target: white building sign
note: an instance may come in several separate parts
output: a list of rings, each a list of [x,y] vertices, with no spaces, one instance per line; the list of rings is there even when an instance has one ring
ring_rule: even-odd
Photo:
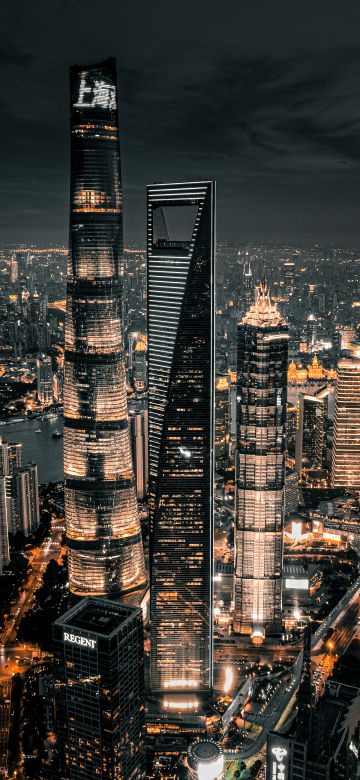
[[[286,771],[287,767],[286,763],[286,759],[288,752],[284,747],[276,746],[272,748],[271,752],[274,758],[272,765],[272,780],[287,780],[287,773]]]
[[[64,632],[63,637],[64,642],[78,645],[83,647],[87,647],[91,649],[96,649],[96,640],[66,632]]]
[[[115,86],[104,81],[95,79],[92,83],[87,80],[87,74],[83,73],[81,76],[78,99],[74,104],[74,107],[82,108],[99,107],[104,109],[115,110],[116,108],[116,93]]]

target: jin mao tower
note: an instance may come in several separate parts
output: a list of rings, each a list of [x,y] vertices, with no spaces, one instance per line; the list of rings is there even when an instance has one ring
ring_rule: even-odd
[[[288,333],[287,325],[271,299],[268,285],[264,280],[256,289],[256,301],[249,309],[238,328],[238,357],[236,491],[234,628],[236,632],[251,635],[254,641],[262,641],[266,631],[275,633],[281,630],[282,543],[284,506]]]

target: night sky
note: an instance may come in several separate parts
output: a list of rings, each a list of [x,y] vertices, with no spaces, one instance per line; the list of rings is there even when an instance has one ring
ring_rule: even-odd
[[[356,0],[304,0],[300,2],[277,0],[95,0],[2,0],[0,15],[1,42],[0,47],[1,90],[0,99],[0,243],[68,243],[69,127],[68,66],[73,63],[88,63],[111,55],[117,57],[126,239],[143,240],[145,233],[145,185],[150,182],[214,177],[218,183],[218,236],[240,244],[246,240],[339,243],[360,245],[360,3]]]

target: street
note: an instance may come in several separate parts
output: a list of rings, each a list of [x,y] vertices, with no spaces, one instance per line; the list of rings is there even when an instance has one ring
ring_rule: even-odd
[[[18,628],[23,617],[32,607],[35,599],[35,592],[41,585],[44,572],[50,560],[55,559],[59,564],[65,551],[61,544],[64,531],[64,520],[53,516],[50,533],[50,538],[45,541],[38,547],[25,552],[30,565],[28,578],[23,584],[17,603],[13,605],[0,636],[0,677],[5,678],[12,677],[15,673],[23,671],[31,665],[32,654],[38,654],[38,647],[23,644],[16,641]]]
[[[313,635],[312,642],[313,668],[315,672],[318,666],[320,670],[321,687],[332,673],[335,655],[345,652],[347,647],[354,636],[358,626],[360,577],[359,577]],[[258,715],[252,718],[251,714],[246,713],[246,720],[252,720],[262,727],[262,731],[256,740],[250,745],[239,751],[224,751],[225,760],[233,760],[236,755],[236,760],[245,760],[258,753],[264,748],[269,731],[274,731],[281,719],[284,711],[291,712],[290,702],[295,703],[295,695],[300,683],[302,667],[303,651],[298,654],[292,668],[292,682],[285,681],[280,685],[262,716]],[[336,646],[329,648],[329,652],[325,654],[326,663],[324,663],[324,651],[323,642],[330,627],[337,629]]]

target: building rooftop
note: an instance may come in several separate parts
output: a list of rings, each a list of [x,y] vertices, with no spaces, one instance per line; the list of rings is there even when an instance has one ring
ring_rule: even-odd
[[[58,625],[63,627],[68,626],[74,629],[89,631],[100,636],[109,637],[121,627],[140,610],[135,607],[117,603],[103,598],[99,599],[91,597],[86,597],[78,604],[72,608],[55,622]]]
[[[271,301],[270,290],[266,280],[262,280],[259,285],[255,287],[256,293],[256,299],[242,320],[242,324],[252,325],[256,327],[263,327],[286,326],[287,324],[285,320],[280,313],[276,304]]]

